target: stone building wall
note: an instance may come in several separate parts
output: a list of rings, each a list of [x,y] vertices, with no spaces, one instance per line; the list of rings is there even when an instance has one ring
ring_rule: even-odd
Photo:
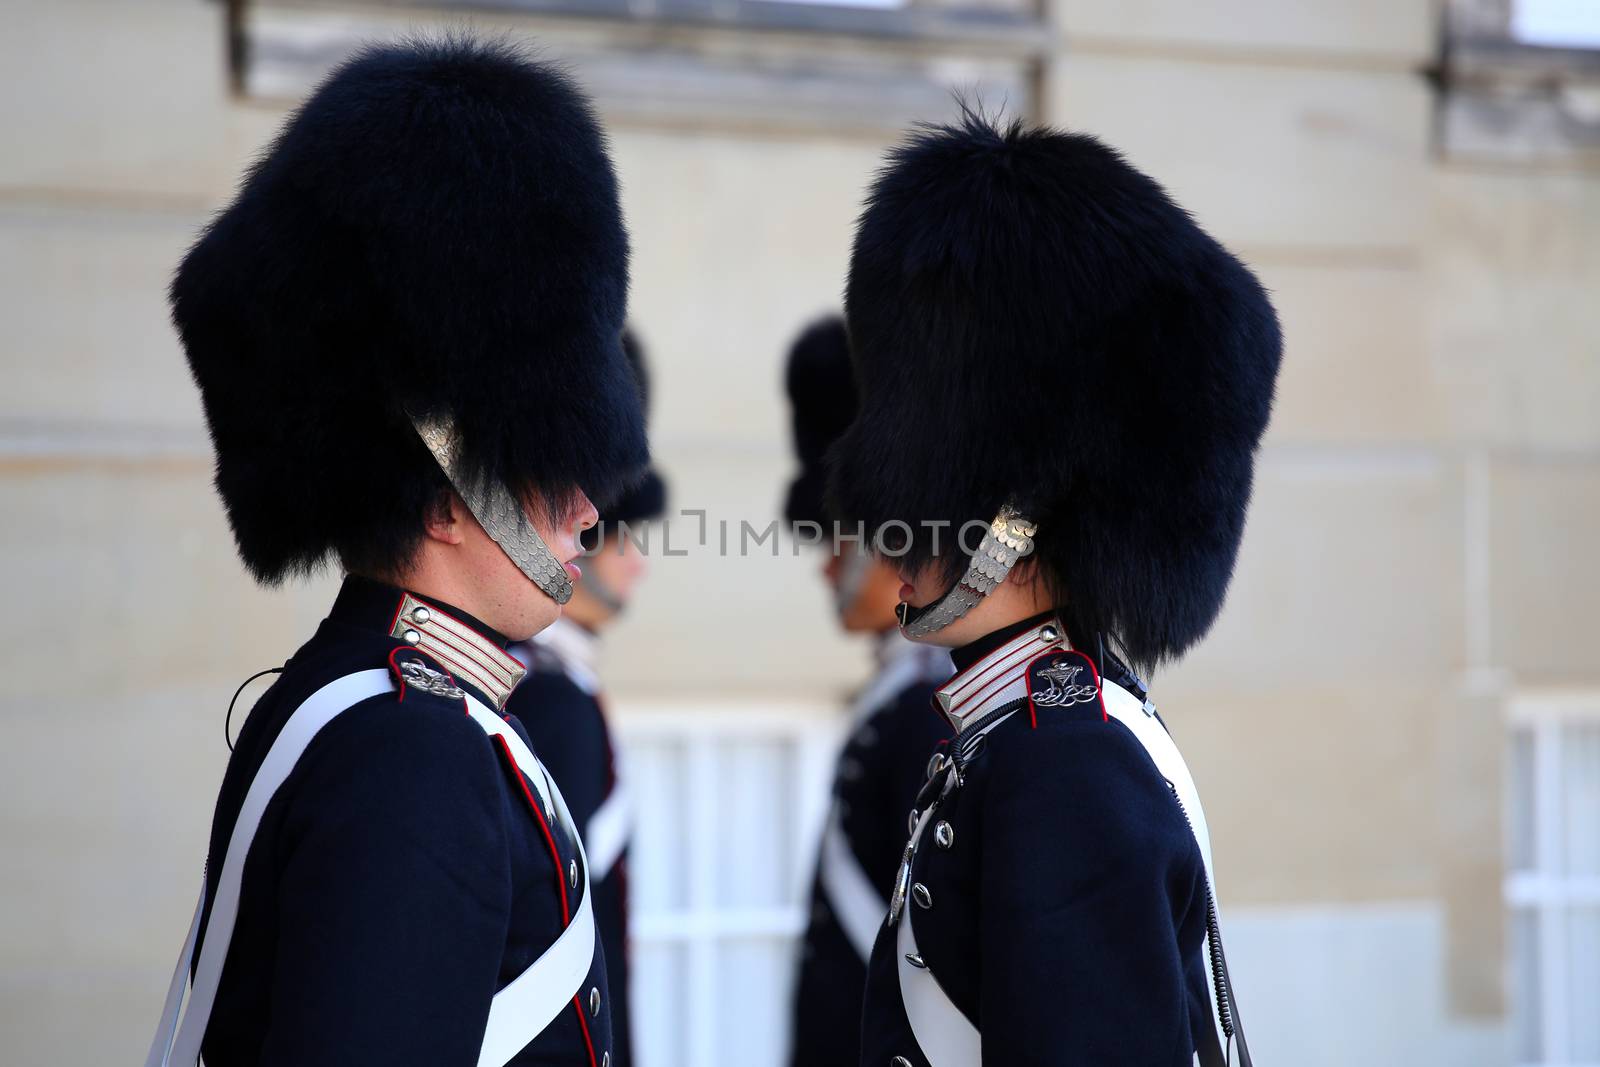
[[[1098,133],[1122,147],[1256,267],[1275,294],[1289,339],[1284,376],[1233,596],[1214,637],[1155,686],[1206,794],[1247,1017],[1263,1060],[1311,1065],[1361,1060],[1456,1065],[1506,1061],[1501,796],[1505,704],[1520,691],[1552,685],[1600,687],[1589,606],[1600,599],[1600,352],[1600,181],[1590,169],[1451,160],[1436,141],[1437,12],[1424,0],[1052,1],[1043,43],[985,45],[982,62],[910,64],[949,80],[996,69],[1042,118]],[[222,764],[221,709],[239,679],[281,658],[321,615],[332,581],[263,592],[243,575],[208,483],[210,459],[196,398],[165,316],[163,286],[183,249],[284,114],[284,99],[231,94],[220,5],[193,0],[5,0],[0,18],[0,349],[8,386],[0,399],[0,558],[13,603],[0,617],[7,685],[0,706],[0,1043],[18,1063],[96,1064],[132,1058],[145,1041],[186,910]],[[854,212],[892,127],[732,115],[656,117],[618,107],[609,113],[635,250],[634,318],[658,368],[654,436],[678,505],[760,525],[775,517],[789,462],[779,381],[782,350],[805,320],[838,304]],[[665,694],[720,705],[772,691],[829,703],[863,675],[863,653],[831,634],[813,559],[697,553],[658,561],[646,597],[613,639],[608,669],[619,704]]]

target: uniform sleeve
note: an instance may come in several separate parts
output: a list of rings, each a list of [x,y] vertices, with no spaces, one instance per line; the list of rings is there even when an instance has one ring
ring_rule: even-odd
[[[455,704],[418,697],[404,702],[382,701],[347,711],[305,755],[281,838],[278,929],[270,1027],[260,1062],[271,1067],[315,1067],[361,1063],[425,1063],[447,1067],[475,1065],[506,943],[511,895],[502,773],[485,735]]]
[[[1012,735],[1006,748],[994,746],[982,814],[984,857],[981,890],[981,1026],[983,1062],[1013,1065],[1187,1065],[1193,1061],[1184,960],[1199,949],[1198,932],[1203,933],[1203,870],[1195,844],[1166,786],[1135,741],[1115,724],[1094,722]]]
[[[610,754],[604,719],[598,701],[563,674],[540,671],[532,673],[515,689],[506,709],[521,722],[532,750],[556,782],[581,833],[587,833],[589,820],[605,799],[610,785]]]

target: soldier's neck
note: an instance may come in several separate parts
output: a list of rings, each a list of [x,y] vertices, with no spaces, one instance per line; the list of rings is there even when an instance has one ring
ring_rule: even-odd
[[[1051,609],[1008,623],[960,647],[951,650],[951,658],[958,672],[964,670],[1030,627],[1037,626],[1048,620],[1054,614]]]

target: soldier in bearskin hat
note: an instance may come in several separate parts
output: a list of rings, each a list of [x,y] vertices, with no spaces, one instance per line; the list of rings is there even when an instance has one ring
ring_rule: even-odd
[[[898,630],[895,613],[900,583],[893,561],[874,556],[851,530],[836,530],[825,503],[825,454],[847,427],[856,412],[856,391],[844,320],[834,314],[812,324],[800,336],[789,353],[786,380],[799,473],[788,489],[784,515],[797,534],[827,550],[824,576],[832,594],[837,624],[847,632],[870,636],[877,670],[851,703],[850,732],[836,763],[830,808],[817,859],[808,924],[802,940],[793,1000],[791,1062],[796,1067],[856,1063],[860,1050],[860,1022],[867,962],[904,846],[906,815],[921,785],[930,751],[952,731],[929,704],[935,688],[949,677],[952,665],[945,649],[907,640]]]
[[[648,461],[638,394],[619,342],[626,307],[628,243],[604,137],[586,97],[563,73],[506,45],[458,37],[369,48],[334,72],[296,114],[184,259],[172,285],[172,310],[216,445],[216,483],[246,566],[267,586],[335,560],[348,575],[324,623],[289,659],[243,723],[217,799],[204,887],[149,1063],[266,1064],[606,1064],[611,1058],[610,1001],[583,846],[566,804],[504,706],[525,669],[505,648],[552,623],[572,593],[578,529]]]
[[[627,856],[633,828],[630,800],[603,704],[598,664],[601,635],[626,608],[647,569],[639,527],[664,513],[667,487],[653,466],[637,484],[599,512],[599,524],[583,531],[584,571],[561,617],[527,641],[514,644],[509,649],[530,671],[513,692],[506,709],[524,724],[539,757],[564,794],[586,849],[595,909],[611,990],[612,1066],[632,1065],[629,1001],[628,904]],[[649,377],[637,336],[630,330],[623,334],[622,344],[636,376],[644,405],[648,407]]]
[[[903,632],[912,639],[952,648],[957,672],[934,697],[956,734],[931,763],[869,967],[860,1059],[864,1065],[1191,1064],[1249,1063],[1212,901],[1209,837],[1193,781],[1135,671],[1176,659],[1199,641],[1219,614],[1240,543],[1257,445],[1268,421],[1281,337],[1270,301],[1250,271],[1209,236],[1153,181],[1091,136],[991,122],[968,112],[955,126],[922,128],[898,147],[874,182],[855,237],[847,289],[847,317],[862,409],[834,452],[833,495],[842,514],[865,521],[900,566]]]

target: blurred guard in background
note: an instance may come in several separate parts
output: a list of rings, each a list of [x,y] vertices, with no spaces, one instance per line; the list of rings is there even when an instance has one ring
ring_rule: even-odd
[[[899,556],[904,633],[951,649],[959,671],[935,695],[957,735],[931,764],[869,968],[860,1062],[868,1067],[1105,1065],[1249,1064],[1212,903],[1209,840],[1194,783],[1139,680],[1113,649],[1141,668],[1179,657],[1207,632],[1222,606],[1243,530],[1257,444],[1267,423],[1281,348],[1275,313],[1257,280],[1148,178],[1092,137],[990,122],[969,113],[957,127],[923,128],[895,150],[875,181],[856,233],[847,289],[847,317],[863,404],[834,453],[833,494],[843,514],[883,533]],[[977,527],[955,551],[949,532]]]
[[[537,753],[564,793],[587,851],[596,916],[611,985],[612,1067],[628,1067],[632,1063],[628,1005],[627,889],[626,860],[632,826],[629,802],[602,702],[597,666],[601,631],[624,610],[648,567],[639,546],[630,539],[629,527],[661,516],[665,506],[665,485],[653,468],[641,481],[600,513],[600,524],[584,532],[584,573],[561,617],[531,640],[511,646],[511,651],[530,671],[513,693],[506,708],[525,724]],[[638,341],[631,331],[623,335],[623,345],[635,373],[643,402],[648,405],[648,376]]]
[[[859,1059],[862,1000],[871,945],[886,911],[888,895],[904,843],[907,813],[924,778],[928,756],[951,729],[931,703],[934,687],[952,672],[946,650],[907,641],[898,631],[895,614],[900,583],[892,564],[872,555],[859,540],[835,541],[823,498],[825,453],[849,424],[856,411],[856,391],[843,319],[834,315],[809,326],[792,348],[786,372],[795,443],[802,470],[789,489],[784,516],[791,525],[817,524],[829,553],[825,573],[833,594],[838,623],[848,632],[870,634],[875,641],[876,673],[856,697],[850,714],[852,731],[837,763],[832,799],[813,884],[810,918],[801,950],[792,1024],[792,1063],[797,1067],[853,1064]]]
[[[608,1067],[611,1006],[584,853],[566,806],[503,705],[524,672],[505,646],[550,624],[571,595],[578,527],[596,519],[586,496],[620,489],[648,460],[638,395],[618,340],[626,312],[628,243],[602,133],[586,99],[565,75],[509,47],[460,38],[371,48],[336,71],[297,113],[183,261],[172,287],[173,311],[216,445],[216,481],[245,564],[268,586],[337,558],[349,575],[321,628],[291,657],[243,723],[217,799],[204,888],[148,1064],[273,1065],[427,1064],[451,1067],[513,1063]]]

